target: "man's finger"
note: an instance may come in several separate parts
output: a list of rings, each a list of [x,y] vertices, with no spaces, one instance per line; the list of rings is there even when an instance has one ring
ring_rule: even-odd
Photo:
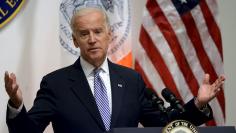
[[[213,91],[216,93],[220,92],[220,90],[221,90],[225,80],[225,77],[224,76],[220,76],[212,85]]]
[[[5,85],[6,90],[9,86],[10,79],[8,71],[6,71],[5,74],[4,78],[5,84]]]
[[[220,88],[224,83],[225,79],[224,77],[220,76],[214,83],[216,88]]]
[[[5,85],[6,90],[8,91],[12,89],[13,80],[9,77],[8,81]]]
[[[6,86],[8,89],[13,87],[12,86],[12,85],[17,84],[16,81],[16,77],[14,73],[11,73],[8,77],[7,81],[8,79],[8,84],[7,82]]]
[[[5,85],[9,80],[9,75],[8,71],[5,71],[5,75],[4,77]]]
[[[13,79],[13,84],[16,84],[16,77],[14,73],[12,73],[10,74],[12,81]]]
[[[11,96],[15,96],[18,90],[19,86],[17,84],[13,86],[13,90],[12,91]]]
[[[210,77],[210,75],[209,74],[205,74],[203,82],[203,84],[209,84],[210,82],[209,83]]]
[[[16,84],[12,85],[11,89],[12,88],[10,92],[9,93],[10,98],[11,98],[15,97],[19,87],[17,84]]]
[[[221,90],[221,88],[217,88],[215,91],[215,96],[217,96]]]

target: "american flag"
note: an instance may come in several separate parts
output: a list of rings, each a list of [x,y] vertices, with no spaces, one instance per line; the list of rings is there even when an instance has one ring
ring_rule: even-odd
[[[160,94],[161,90],[166,87],[170,88],[177,96],[180,99],[185,103],[197,95],[198,89],[202,82],[205,73],[210,73],[211,83],[216,80],[218,76],[224,73],[223,68],[223,53],[221,35],[217,18],[218,16],[218,9],[216,0],[147,0],[147,1],[144,11],[140,34],[139,43],[134,47],[135,63],[135,69],[141,73],[149,88],[153,88]],[[214,119],[205,125],[224,125],[225,121],[225,101],[223,89],[218,96],[210,102],[213,112]]]

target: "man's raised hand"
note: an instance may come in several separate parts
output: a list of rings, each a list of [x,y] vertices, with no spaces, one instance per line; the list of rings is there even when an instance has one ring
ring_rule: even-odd
[[[210,76],[209,74],[205,74],[205,76],[203,82],[198,91],[198,93],[197,97],[195,101],[196,106],[199,108],[200,108],[205,105],[209,102],[214,98],[215,98],[222,88],[223,84],[224,84],[225,78],[223,75],[219,76],[219,78],[215,80],[216,81],[212,84],[210,84]]]
[[[18,84],[17,83],[15,74],[13,73],[9,74],[6,70],[4,79],[5,83],[5,87],[6,91],[10,98],[10,100],[13,105],[10,105],[16,108],[19,108],[23,101],[22,93],[20,89]]]

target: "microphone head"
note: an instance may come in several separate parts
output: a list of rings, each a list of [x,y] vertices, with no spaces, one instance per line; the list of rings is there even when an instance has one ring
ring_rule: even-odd
[[[158,108],[161,112],[166,112],[166,108],[164,106],[164,101],[160,98],[159,97],[156,93],[155,91],[154,91],[150,88],[146,88],[145,91],[145,95],[148,100],[151,100],[153,106]]]
[[[145,92],[145,96],[148,98],[146,99],[153,100],[159,104],[160,104],[164,105],[164,101],[157,95],[155,91],[154,91],[150,88],[146,88]]]
[[[175,96],[168,88],[164,88],[161,93],[163,97],[164,97],[167,102],[171,102],[175,100],[176,100],[175,97]]]
[[[181,104],[181,103],[171,91],[167,88],[166,88],[164,89],[163,89],[161,93],[162,93],[162,95],[165,99],[166,101],[170,103],[170,105],[177,109],[181,112],[185,112],[185,110]]]

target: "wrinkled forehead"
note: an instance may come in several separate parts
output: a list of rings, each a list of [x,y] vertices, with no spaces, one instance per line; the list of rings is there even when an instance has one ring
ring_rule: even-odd
[[[99,29],[106,30],[108,29],[105,21],[101,13],[95,12],[93,12],[86,15],[78,16],[77,15],[75,22],[75,28],[74,26],[76,32],[81,31],[90,30],[94,30],[94,31]]]

